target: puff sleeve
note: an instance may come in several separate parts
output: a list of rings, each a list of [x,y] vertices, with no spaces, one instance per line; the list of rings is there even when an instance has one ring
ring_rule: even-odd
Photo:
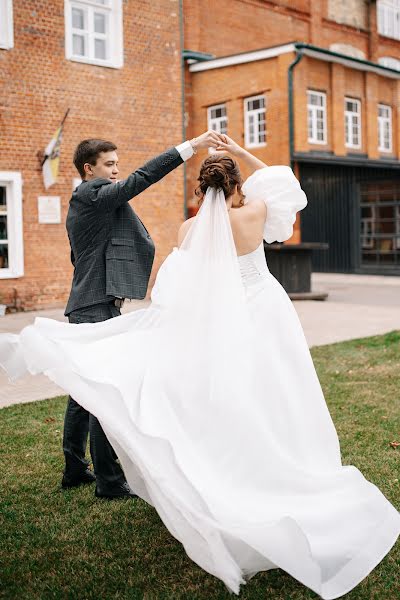
[[[263,200],[267,208],[267,215],[264,230],[264,238],[267,243],[271,243],[275,241],[281,242],[289,239],[292,235],[297,212],[303,209],[307,204],[307,198],[291,168],[283,165],[270,166],[256,170],[243,184],[242,189],[245,196],[244,204],[256,199]]]

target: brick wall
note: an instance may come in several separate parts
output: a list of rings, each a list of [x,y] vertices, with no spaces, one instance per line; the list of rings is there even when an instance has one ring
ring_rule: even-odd
[[[346,24],[362,29],[368,29],[368,2],[365,0],[328,0],[328,18],[339,23]]]
[[[88,65],[66,60],[64,46],[64,1],[14,0],[14,49],[0,51],[0,171],[20,171],[23,179],[23,203],[25,276],[17,279],[0,279],[0,293],[4,302],[12,302],[15,292],[24,308],[64,305],[69,293],[72,270],[69,260],[69,246],[64,224],[74,177],[78,176],[71,162],[74,147],[84,137],[101,137],[112,140],[117,144],[122,178],[149,159],[166,148],[181,142],[181,92],[179,10],[178,0],[132,0],[123,3],[124,19],[124,68],[116,69]],[[157,267],[176,242],[174,235],[183,219],[183,167],[176,171],[131,202],[151,233],[157,249],[153,280]],[[66,123],[63,137],[59,182],[45,192],[36,152],[45,149],[68,106],[71,110]],[[38,224],[37,199],[40,194],[62,196],[62,224]]]
[[[377,60],[379,56],[392,56],[400,59],[400,42],[378,35],[376,29],[376,2],[367,3],[363,0],[319,0],[315,2],[308,0],[287,1],[247,0],[230,0],[228,12],[225,3],[217,2],[213,0],[183,0],[185,29],[185,48],[222,56],[281,44],[292,41],[300,41],[327,48],[333,43],[339,43],[352,45],[364,52],[366,59]]]

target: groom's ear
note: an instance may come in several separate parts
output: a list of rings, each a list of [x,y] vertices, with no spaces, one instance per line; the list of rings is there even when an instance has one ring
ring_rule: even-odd
[[[85,175],[93,176],[93,168],[91,164],[89,163],[84,163],[84,167]]]

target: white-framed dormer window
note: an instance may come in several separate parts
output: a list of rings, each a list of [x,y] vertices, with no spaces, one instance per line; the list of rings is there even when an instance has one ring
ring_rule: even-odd
[[[378,104],[378,150],[385,152],[392,152],[392,109],[390,106],[382,104]]]
[[[120,69],[123,65],[123,37],[122,0],[65,0],[65,44],[66,58],[70,60]]]
[[[345,109],[344,113],[345,119],[345,146],[351,148],[361,148],[361,101],[353,98],[345,98]]]
[[[316,144],[327,144],[327,129],[326,106],[326,93],[314,91],[315,90],[307,90],[307,103],[308,125],[308,142]]]
[[[248,148],[266,146],[266,99],[264,95],[259,95],[257,96],[249,97],[244,100],[244,120],[245,142],[245,146]]]
[[[0,171],[0,279],[21,277],[24,273],[23,246],[22,198],[22,181],[20,172],[4,172]]]
[[[381,57],[378,59],[378,63],[385,67],[400,71],[400,60],[393,57]]]
[[[4,49],[8,49],[12,48],[14,44],[13,33],[13,7],[12,0],[0,0],[0,48]]]
[[[210,106],[207,110],[208,124],[208,128],[219,133],[223,134],[227,134],[227,125],[228,121],[226,104],[220,104],[218,105]]]
[[[378,33],[387,37],[400,40],[400,0],[377,0],[377,13]]]

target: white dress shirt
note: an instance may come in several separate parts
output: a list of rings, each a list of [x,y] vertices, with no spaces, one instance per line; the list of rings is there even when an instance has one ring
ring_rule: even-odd
[[[190,142],[191,141],[186,141],[181,144],[175,147],[179,153],[184,161],[188,160],[193,154],[193,148]]]

